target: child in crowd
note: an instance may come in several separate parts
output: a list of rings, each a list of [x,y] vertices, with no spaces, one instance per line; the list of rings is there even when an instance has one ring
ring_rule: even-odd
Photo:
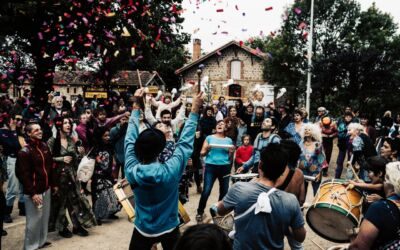
[[[236,150],[235,161],[235,171],[246,162],[249,160],[252,155],[253,151],[253,147],[250,143],[250,135],[246,134],[242,136],[242,146],[241,146]]]

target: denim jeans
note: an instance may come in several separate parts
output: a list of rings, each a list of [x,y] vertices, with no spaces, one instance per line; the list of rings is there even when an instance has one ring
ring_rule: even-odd
[[[201,195],[197,212],[199,214],[203,214],[208,199],[215,181],[218,177],[219,185],[219,201],[223,199],[227,192],[229,188],[229,180],[230,180],[229,176],[231,168],[231,165],[219,165],[205,164],[204,181],[204,186],[203,191]]]
[[[17,196],[19,196],[19,202],[23,203],[24,201],[23,191],[22,186],[21,184],[17,178],[15,173],[16,163],[16,158],[11,157],[7,157],[7,171],[8,179],[7,184],[6,201],[6,205],[10,207],[12,207]]]

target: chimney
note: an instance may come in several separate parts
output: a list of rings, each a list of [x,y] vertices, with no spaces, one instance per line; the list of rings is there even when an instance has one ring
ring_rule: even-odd
[[[201,40],[199,39],[194,39],[193,43],[193,47],[192,60],[194,61],[200,58],[201,54]]]

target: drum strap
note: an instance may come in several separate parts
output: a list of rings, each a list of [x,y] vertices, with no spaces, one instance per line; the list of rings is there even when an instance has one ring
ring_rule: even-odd
[[[289,172],[285,180],[282,185],[281,185],[278,187],[277,188],[281,190],[285,190],[289,184],[295,172],[295,170],[291,169],[289,169]]]

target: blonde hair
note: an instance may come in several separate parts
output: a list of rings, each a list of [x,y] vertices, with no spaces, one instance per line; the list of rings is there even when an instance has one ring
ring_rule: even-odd
[[[384,113],[384,117],[391,117],[391,111],[387,110],[389,111],[387,111]]]
[[[364,131],[364,127],[359,123],[350,123],[348,126],[348,131],[354,129],[352,130],[356,130],[360,133],[362,133]]]
[[[394,162],[391,162],[386,165],[386,181],[394,186],[394,190],[396,194],[400,195],[400,162],[398,161]]]
[[[305,134],[305,130],[308,129],[311,131],[311,136],[314,140],[318,142],[322,142],[322,135],[320,126],[316,124],[309,123],[305,123],[302,128],[300,134],[303,140],[304,140]]]

